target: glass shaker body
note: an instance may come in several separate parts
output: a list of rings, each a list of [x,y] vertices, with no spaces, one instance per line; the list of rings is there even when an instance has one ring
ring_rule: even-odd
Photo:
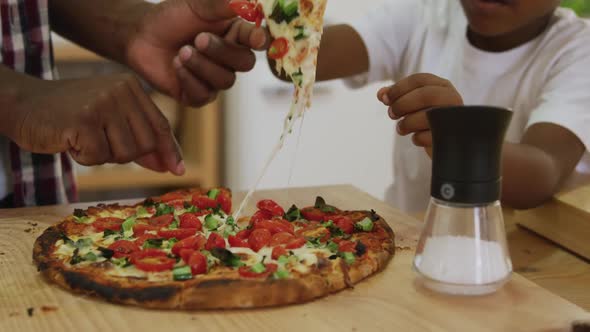
[[[481,295],[494,292],[500,288],[509,280],[512,270],[512,265],[508,250],[501,206],[499,201],[483,205],[474,205],[450,203],[432,197],[426,216],[425,226],[420,239],[414,261],[414,268],[420,280],[424,286],[438,292],[461,295]]]

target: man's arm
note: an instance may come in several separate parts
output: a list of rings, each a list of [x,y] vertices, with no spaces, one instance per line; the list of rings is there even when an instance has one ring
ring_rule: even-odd
[[[316,76],[316,81],[323,81],[348,77],[360,74],[369,70],[369,59],[368,52],[363,41],[358,33],[350,25],[336,25],[327,27],[324,30],[318,56],[318,64]],[[283,74],[280,76],[277,74],[274,60],[268,58],[270,68],[275,76],[285,81],[291,81]]]
[[[74,42],[101,55],[122,63],[126,63],[125,54],[128,43],[137,28],[137,24],[140,19],[154,4],[149,3],[142,0],[112,0],[90,1],[66,0],[49,0],[50,16],[53,31]]]
[[[520,144],[505,143],[503,153],[503,182],[502,201],[509,206],[521,209],[531,208],[540,205],[553,197],[578,164],[586,149],[581,140],[570,131],[560,126],[549,123],[540,123],[528,128]]]
[[[27,97],[31,90],[40,88],[39,87],[44,81],[31,76],[17,72],[5,66],[0,64],[0,117],[3,119],[0,123],[0,135],[13,139],[16,134],[17,126],[18,121],[16,111],[18,103]]]

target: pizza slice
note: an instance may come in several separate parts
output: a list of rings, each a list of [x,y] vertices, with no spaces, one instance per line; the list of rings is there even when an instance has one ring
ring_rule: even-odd
[[[301,117],[305,109],[310,107],[312,94],[316,76],[317,60],[323,29],[324,14],[328,0],[258,0],[258,2],[240,1],[232,1],[232,8],[243,18],[260,26],[263,16],[274,40],[268,51],[268,57],[276,61],[276,69],[279,74],[284,73],[294,83],[295,89],[293,104],[286,120],[286,129],[291,129],[294,119]]]

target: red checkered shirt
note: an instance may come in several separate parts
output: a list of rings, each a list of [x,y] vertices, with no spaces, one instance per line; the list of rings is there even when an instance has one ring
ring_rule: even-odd
[[[16,71],[51,81],[54,77],[54,67],[48,13],[48,0],[0,0],[0,18],[2,37],[0,44],[1,51],[0,58],[2,64]],[[11,172],[13,187],[13,193],[7,205],[15,207],[66,203],[76,200],[77,196],[73,173],[72,162],[66,153],[49,155],[31,153],[21,149],[14,143],[10,142],[10,158]]]

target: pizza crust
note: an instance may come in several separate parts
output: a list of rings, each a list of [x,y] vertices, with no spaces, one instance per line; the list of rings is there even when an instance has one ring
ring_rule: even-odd
[[[381,242],[382,251],[368,251],[365,258],[359,259],[350,267],[345,264],[336,264],[322,258],[310,273],[297,277],[279,280],[269,279],[244,279],[223,271],[186,281],[151,282],[146,280],[131,278],[112,277],[101,273],[99,267],[70,268],[58,259],[51,256],[55,248],[55,244],[61,237],[65,221],[50,227],[36,240],[33,252],[33,259],[39,270],[45,278],[71,292],[94,296],[113,303],[132,305],[155,309],[241,309],[280,306],[307,302],[350,287],[368,277],[384,269],[393,256],[395,248],[393,231],[381,216],[373,215],[378,217],[376,224],[385,229],[389,237]],[[367,217],[370,211],[354,211]]]

